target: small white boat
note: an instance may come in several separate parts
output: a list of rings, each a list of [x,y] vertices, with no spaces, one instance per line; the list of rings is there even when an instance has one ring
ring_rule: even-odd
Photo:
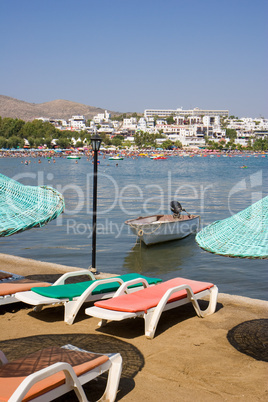
[[[69,155],[68,154],[67,159],[81,159],[81,156],[77,155]]]
[[[184,211],[178,202],[181,210],[173,215],[153,215],[125,221],[126,224],[130,226],[131,231],[135,234],[147,245],[148,245],[180,239],[198,231],[200,220],[200,215],[191,215],[187,213],[187,215],[181,215],[180,211]]]
[[[118,156],[109,157],[109,160],[123,160],[124,158],[124,157],[117,155]]]

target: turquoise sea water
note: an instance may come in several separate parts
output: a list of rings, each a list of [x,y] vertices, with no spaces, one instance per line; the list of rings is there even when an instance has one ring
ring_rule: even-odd
[[[131,159],[127,158],[121,161],[110,161],[101,155],[98,170],[97,267],[100,271],[118,274],[133,272],[160,277],[164,280],[177,276],[214,282],[221,292],[268,300],[268,291],[267,260],[254,260],[225,257],[211,254],[199,248],[193,235],[181,240],[147,247],[140,243],[123,222],[128,219],[158,213],[169,213],[169,204],[171,200],[178,200],[187,211],[201,215],[201,228],[216,220],[223,219],[247,207],[268,194],[268,158],[259,156],[227,157],[171,157],[166,160],[152,160],[148,158]],[[55,163],[44,158],[40,164],[33,157],[30,164],[25,165],[20,158],[0,158],[0,172],[25,184],[32,185],[49,185],[61,191],[65,197],[66,209],[61,217],[42,228],[33,229],[7,238],[0,238],[0,252],[38,260],[86,268],[91,265],[92,181],[93,165],[84,156],[77,162],[63,158],[57,158]]]

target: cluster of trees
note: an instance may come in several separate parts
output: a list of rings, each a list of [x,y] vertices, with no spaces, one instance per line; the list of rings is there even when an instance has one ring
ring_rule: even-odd
[[[154,134],[150,134],[146,132],[141,131],[141,132],[135,134],[134,137],[135,145],[139,147],[155,147],[157,146],[156,139],[163,138],[165,138],[162,133]],[[174,146],[178,148],[182,148],[182,145],[180,141],[176,141],[174,144],[171,140],[167,140],[162,143],[161,147],[165,149],[168,149]]]
[[[252,143],[252,139],[249,139],[247,148],[251,150],[258,151],[268,151],[268,138],[262,139],[261,138],[254,141],[253,146]]]
[[[78,148],[90,143],[91,135],[85,130],[78,132],[79,131],[61,130],[57,129],[54,125],[48,122],[44,122],[41,120],[34,120],[31,122],[26,122],[20,119],[6,118],[0,118],[0,148],[23,148],[25,144],[26,139],[30,148],[37,148],[45,145],[49,148],[53,146],[52,140],[57,140],[56,142],[59,147],[64,149],[73,146],[73,137],[75,140],[75,144]],[[121,146],[124,139],[124,136],[116,136],[112,139],[107,135],[102,133],[100,135],[104,144],[107,145]]]
[[[77,131],[61,130],[57,129],[53,124],[39,120],[35,120],[31,122],[26,122],[20,119],[4,118],[0,118],[0,148],[23,148],[25,144],[25,140],[27,140],[31,148],[36,148],[45,145],[48,147],[52,146],[52,140],[56,140],[57,145],[61,148],[70,148],[73,144],[73,137],[76,141],[76,146],[80,147],[86,144],[90,144],[91,135],[86,130],[78,132]],[[155,134],[151,134],[142,131],[134,135],[134,142],[137,147],[157,147],[156,139],[164,137],[162,132]],[[242,146],[236,145],[234,141],[237,137],[236,130],[230,129],[226,129],[226,136],[231,140],[226,144],[224,140],[218,143],[211,141],[206,136],[206,142],[209,147],[213,149],[242,149]],[[120,135],[115,136],[112,138],[104,133],[100,133],[104,145],[113,145],[118,147],[123,146],[130,146],[132,143],[124,141],[124,137]],[[258,139],[253,142],[253,138],[248,141],[247,150],[268,151],[268,139]],[[173,143],[169,140],[165,140],[161,146],[162,148],[167,149],[173,146],[180,148],[183,146],[179,140]]]
[[[25,138],[31,147],[37,147],[46,144],[50,147],[52,139],[60,137],[66,138],[66,133],[56,129],[52,124],[48,122],[44,122],[40,120],[35,120],[31,122],[26,122],[20,119],[6,118],[0,118],[0,148],[22,148],[25,144]]]
[[[51,141],[56,139],[57,145],[61,148],[70,148],[73,144],[73,138],[77,141],[76,146],[82,146],[90,143],[91,136],[86,130],[78,132],[77,131],[61,130],[57,129],[54,125],[48,122],[44,122],[41,120],[34,120],[31,122],[26,122],[20,119],[6,118],[0,118],[0,148],[23,148],[26,140],[31,148],[37,148],[44,145],[50,148],[52,145]],[[109,139],[104,134],[104,143],[109,143]]]
[[[221,150],[225,149],[236,150],[236,149],[242,151],[240,150],[257,151],[267,151],[268,149],[268,139],[258,139],[253,142],[252,143],[252,139],[248,139],[248,144],[245,148],[240,144],[235,144],[234,139],[231,139],[227,144],[224,139],[218,142],[213,141],[206,138],[206,142],[207,148],[215,150]]]

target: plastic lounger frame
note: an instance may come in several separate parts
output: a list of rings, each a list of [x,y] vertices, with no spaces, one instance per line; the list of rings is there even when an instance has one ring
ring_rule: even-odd
[[[114,277],[99,280],[95,280],[94,275],[90,271],[86,270],[87,271],[82,271],[67,273],[62,276],[59,280],[55,282],[52,286],[61,285],[65,284],[66,279],[72,277],[83,275],[88,275],[90,279],[94,281],[79,297],[74,297],[73,300],[65,299],[55,299],[48,297],[42,296],[33,292],[33,291],[17,293],[16,296],[19,300],[24,302],[36,306],[33,311],[37,312],[41,311],[42,307],[46,305],[64,304],[64,320],[67,324],[71,325],[74,321],[76,316],[82,305],[86,302],[91,302],[104,299],[110,298],[114,296],[115,292],[111,292],[99,294],[92,295],[92,293],[100,284],[113,283],[118,282],[120,287],[124,283],[122,279]],[[149,286],[147,281],[140,277],[137,281],[135,280],[134,284],[139,283],[144,283]],[[141,287],[134,287],[125,291],[130,293],[141,289]]]
[[[75,373],[71,365],[63,362],[59,362],[38,371],[26,377],[9,399],[9,402],[21,402],[24,397],[34,384],[56,373],[63,371],[65,376],[65,383],[31,400],[35,402],[47,402],[67,393],[72,390],[74,390],[80,402],[87,402],[88,400],[82,386],[102,374],[108,371],[108,377],[105,391],[99,401],[115,401],[116,395],[118,389],[122,368],[122,358],[119,353],[107,354],[109,359],[105,362],[91,370],[86,372],[78,377]],[[4,365],[9,362],[2,351],[0,351],[0,359]],[[64,347],[86,352],[71,345],[66,345]],[[1,398],[1,390],[0,392],[0,400]]]
[[[111,310],[94,306],[90,307],[85,310],[86,314],[95,317],[100,318],[99,327],[106,325],[107,321],[120,321],[129,318],[133,318],[140,317],[144,318],[145,324],[145,336],[151,339],[154,337],[157,325],[161,316],[162,312],[178,307],[191,302],[197,314],[200,318],[213,314],[216,308],[217,302],[218,289],[215,285],[209,289],[200,292],[195,294],[194,293],[189,285],[185,284],[168,289],[159,301],[156,307],[151,308],[146,311],[131,312],[127,312]],[[185,298],[172,302],[168,303],[170,296],[174,293],[186,289],[187,295]],[[124,283],[119,289],[113,297],[118,297],[125,293],[126,288],[135,282],[135,280]],[[209,302],[208,306],[205,310],[201,310],[198,300],[209,295]],[[145,282],[143,282],[145,287],[147,287]]]

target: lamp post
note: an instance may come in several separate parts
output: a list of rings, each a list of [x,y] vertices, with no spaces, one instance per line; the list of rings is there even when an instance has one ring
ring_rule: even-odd
[[[101,142],[102,141],[98,134],[95,132],[91,139],[92,150],[94,151],[94,165],[93,186],[93,213],[92,234],[92,265],[91,270],[94,274],[95,273],[97,272],[96,265],[96,233],[97,211],[97,172],[98,156],[98,152],[100,148]]]

